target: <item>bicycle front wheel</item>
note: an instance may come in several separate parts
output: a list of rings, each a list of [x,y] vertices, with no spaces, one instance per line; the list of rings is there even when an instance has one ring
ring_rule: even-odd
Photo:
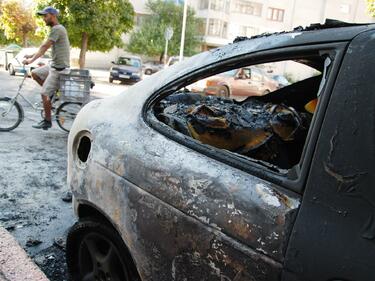
[[[75,118],[82,107],[82,103],[70,102],[65,102],[58,107],[56,113],[56,119],[57,123],[61,129],[67,132],[69,132],[73,124]]]
[[[20,105],[17,101],[12,101],[12,99],[5,97],[4,98],[0,98],[0,131],[9,131],[13,130],[19,126],[23,119],[23,113],[22,109]]]

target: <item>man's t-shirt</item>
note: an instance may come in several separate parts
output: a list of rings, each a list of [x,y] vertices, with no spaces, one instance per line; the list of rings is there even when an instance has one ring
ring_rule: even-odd
[[[50,34],[48,39],[54,42],[53,46],[52,47],[52,67],[59,68],[69,68],[70,64],[70,45],[68,36],[65,27],[59,24],[52,27]]]

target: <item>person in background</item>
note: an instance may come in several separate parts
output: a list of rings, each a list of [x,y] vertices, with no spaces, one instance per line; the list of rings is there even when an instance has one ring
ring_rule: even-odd
[[[67,32],[64,26],[60,25],[58,19],[59,11],[52,7],[47,7],[42,10],[37,12],[38,16],[43,16],[46,25],[51,27],[51,30],[47,40],[41,45],[37,53],[25,56],[24,64],[30,64],[45,54],[48,49],[52,47],[52,61],[50,66],[48,65],[34,69],[32,72],[32,78],[43,88],[41,93],[45,115],[45,118],[37,124],[32,127],[39,129],[47,130],[52,127],[51,112],[51,107],[52,107],[50,99],[59,88],[59,80],[61,72],[70,67],[70,44]]]

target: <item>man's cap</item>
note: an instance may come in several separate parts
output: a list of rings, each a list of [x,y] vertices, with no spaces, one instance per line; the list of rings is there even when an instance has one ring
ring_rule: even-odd
[[[37,12],[37,15],[44,15],[48,14],[57,15],[59,14],[59,11],[56,9],[50,6],[46,7],[42,10]]]

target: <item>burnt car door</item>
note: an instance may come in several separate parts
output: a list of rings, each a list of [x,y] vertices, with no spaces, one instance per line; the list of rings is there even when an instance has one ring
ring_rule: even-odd
[[[134,159],[127,159],[133,164],[127,172],[131,181],[135,182],[154,197],[143,196],[141,205],[137,206],[137,234],[142,240],[141,253],[152,258],[147,266],[153,268],[148,277],[161,280],[280,280],[286,248],[301,199],[300,189],[304,182],[321,121],[324,115],[324,108],[328,101],[328,96],[346,43],[286,48],[258,54],[246,58],[260,61],[284,58],[305,52],[311,55],[319,55],[331,62],[325,71],[322,86],[316,85],[322,97],[320,109],[314,121],[313,132],[309,138],[301,165],[287,172],[263,166],[260,162],[233,156],[231,153],[198,143],[190,138],[173,130],[155,118],[153,104],[163,96],[156,96],[156,101],[150,101],[147,113],[149,125],[163,134],[153,134],[152,143],[147,144],[147,153],[141,153],[142,163]],[[245,58],[240,58],[236,60],[240,67],[244,63]],[[190,77],[182,77],[186,81]],[[226,67],[224,62],[222,68]]]
[[[334,87],[321,130],[311,167],[301,207],[291,237],[285,262],[286,269],[282,280],[354,280],[369,281],[375,279],[375,190],[374,186],[375,178],[375,155],[374,151],[375,143],[374,123],[375,109],[375,85],[372,81],[375,76],[375,30],[370,30],[355,37],[348,47]]]

